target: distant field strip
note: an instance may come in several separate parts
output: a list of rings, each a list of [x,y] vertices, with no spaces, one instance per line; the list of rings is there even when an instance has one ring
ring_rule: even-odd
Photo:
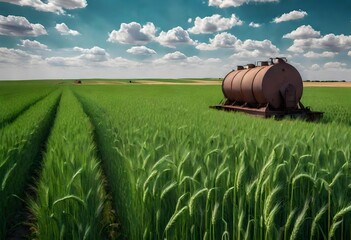
[[[57,115],[48,143],[47,150],[44,157],[42,170],[37,188],[38,195],[37,199],[33,199],[30,204],[35,219],[32,225],[37,239],[102,239],[107,238],[109,230],[113,221],[113,216],[104,186],[104,182],[99,162],[96,156],[95,147],[92,134],[93,129],[89,120],[83,111],[79,103],[70,90],[65,90],[62,96]]]
[[[182,81],[184,82],[171,81],[173,82],[160,81],[154,80],[156,81],[144,80],[139,80],[135,82],[138,84],[155,85],[221,85],[222,82],[220,81],[211,81],[193,80],[189,80],[186,82]]]
[[[50,129],[61,93],[60,91],[55,91],[31,107],[21,115],[11,124],[6,126],[0,130],[0,180],[1,186],[0,191],[1,195],[0,202],[1,215],[0,238],[4,240],[7,229],[9,230],[16,219],[17,212],[22,204],[21,199],[26,197],[24,192],[30,178],[35,170],[31,168],[38,163],[38,157],[49,133]]]
[[[186,80],[175,80],[177,79],[171,80],[167,80],[159,79],[161,80],[154,79],[156,80],[142,80],[135,79],[127,81],[109,80],[91,80],[83,81],[82,85],[106,85],[131,84],[154,85],[221,85],[221,81],[217,80],[190,80],[192,79]]]
[[[325,82],[321,81],[319,82],[305,82],[302,84],[306,87],[351,87],[351,82]]]

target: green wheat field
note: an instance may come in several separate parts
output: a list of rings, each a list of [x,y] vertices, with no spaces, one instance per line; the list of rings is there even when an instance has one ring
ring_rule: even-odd
[[[208,107],[220,102],[223,96],[220,85],[147,85],[129,83],[126,79],[126,84],[101,85],[74,84],[62,81],[36,81],[0,82],[0,239],[13,239],[19,234],[29,239],[124,239],[132,240],[149,239],[232,240],[252,239],[281,240],[308,239],[351,239],[351,88],[305,87],[302,102],[313,110],[326,112],[320,122],[308,122],[297,119],[263,119],[239,113],[217,111]]]

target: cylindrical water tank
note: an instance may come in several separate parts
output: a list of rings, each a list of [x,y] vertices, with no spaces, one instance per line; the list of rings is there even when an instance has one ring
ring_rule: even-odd
[[[225,97],[232,102],[246,103],[256,105],[261,105],[268,104],[273,108],[293,108],[297,106],[302,96],[303,86],[302,78],[296,69],[281,58],[276,58],[277,62],[272,62],[271,65],[263,64],[260,66],[253,67],[250,65],[243,69],[233,71],[227,74],[223,80],[222,85],[222,90]]]

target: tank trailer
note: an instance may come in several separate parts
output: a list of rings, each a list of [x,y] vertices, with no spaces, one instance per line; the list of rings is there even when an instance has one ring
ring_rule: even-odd
[[[287,63],[287,58],[270,58],[270,61],[260,61],[255,64],[248,64],[244,66],[237,66],[237,69],[230,72],[225,76],[222,82],[222,90],[224,98],[218,105],[210,106],[213,108],[223,110],[243,112],[267,118],[272,117],[279,119],[285,117],[289,117],[294,118],[299,117],[310,121],[319,120],[322,116],[324,112],[318,112],[312,111],[301,103],[301,99],[303,91],[303,82],[301,76],[295,67]]]

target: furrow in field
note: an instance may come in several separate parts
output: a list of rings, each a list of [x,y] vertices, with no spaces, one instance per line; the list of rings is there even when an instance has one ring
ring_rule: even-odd
[[[4,239],[6,234],[13,235],[13,231],[19,226],[24,219],[20,219],[19,215],[23,214],[25,194],[25,190],[28,189],[40,158],[41,151],[44,146],[52,124],[61,94],[61,91],[55,91],[42,100],[37,103],[21,115],[11,124],[4,127],[0,132],[0,140],[1,144],[0,149],[0,191],[1,195],[0,202],[0,210],[2,214],[0,225],[0,239]]]
[[[39,181],[36,187],[38,196],[30,201],[30,208],[33,215],[33,220],[31,224],[34,236],[38,239],[101,239],[114,238],[116,233],[116,226],[114,223],[114,214],[111,208],[111,205],[105,190],[104,180],[99,161],[96,154],[96,147],[93,140],[93,128],[88,118],[79,103],[70,90],[65,90],[62,96],[52,131],[49,138],[47,147],[42,166],[42,170]]]
[[[95,137],[98,148],[99,155],[101,156],[103,170],[109,184],[109,189],[111,193],[113,205],[116,211],[117,218],[121,223],[121,231],[122,239],[142,239],[142,235],[139,235],[140,231],[138,230],[139,223],[142,219],[142,213],[136,213],[134,210],[132,191],[133,187],[129,174],[130,169],[125,165],[127,161],[118,161],[122,159],[115,159],[115,149],[110,146],[115,140],[114,135],[117,133],[112,129],[107,127],[105,122],[109,122],[109,118],[107,116],[105,111],[87,99],[77,94],[77,96],[82,105],[84,110],[89,117],[95,129]]]

